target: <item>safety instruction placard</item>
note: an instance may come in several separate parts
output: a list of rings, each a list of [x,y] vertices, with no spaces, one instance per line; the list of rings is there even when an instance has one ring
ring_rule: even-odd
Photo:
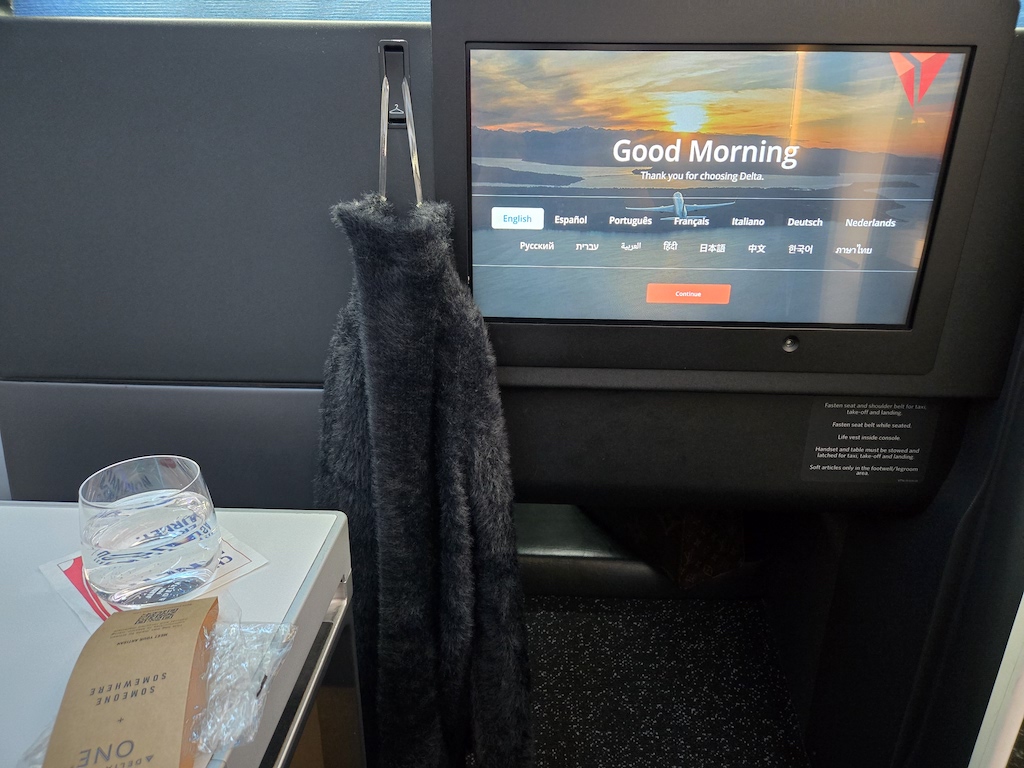
[[[924,477],[939,415],[937,403],[922,399],[880,398],[817,398],[812,407],[801,477],[808,481],[907,483],[920,482]]]

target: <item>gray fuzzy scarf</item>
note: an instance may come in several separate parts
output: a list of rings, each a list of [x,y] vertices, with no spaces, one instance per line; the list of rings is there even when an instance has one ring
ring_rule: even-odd
[[[492,354],[482,317],[454,269],[451,248],[452,213],[445,204],[425,203],[402,218],[380,196],[335,206],[332,218],[348,233],[355,262],[355,281],[349,302],[340,312],[326,363],[317,493],[318,506],[344,511],[350,519],[356,634],[369,768],[428,768],[465,765],[469,752],[485,768],[519,767],[532,765],[526,651],[521,592],[511,512],[512,491],[507,442]]]

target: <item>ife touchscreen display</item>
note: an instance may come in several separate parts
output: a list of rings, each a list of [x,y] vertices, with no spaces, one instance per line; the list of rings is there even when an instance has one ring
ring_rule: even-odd
[[[924,262],[970,49],[640,50],[469,45],[469,79],[472,287],[483,314],[490,319],[662,323],[908,327]]]

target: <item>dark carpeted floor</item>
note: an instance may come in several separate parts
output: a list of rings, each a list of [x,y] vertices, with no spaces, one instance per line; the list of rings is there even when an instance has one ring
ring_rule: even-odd
[[[538,768],[741,768],[766,767],[805,768],[809,766],[800,741],[797,721],[780,672],[761,603],[749,601],[581,599],[568,597],[529,597],[526,604],[532,674]]]

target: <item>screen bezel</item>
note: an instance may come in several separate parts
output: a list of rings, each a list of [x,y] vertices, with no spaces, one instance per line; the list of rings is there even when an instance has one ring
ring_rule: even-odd
[[[433,186],[439,199],[449,202],[453,212],[453,258],[464,279],[468,279],[467,97],[466,43],[685,45],[872,45],[884,48],[971,47],[972,54],[957,131],[911,330],[802,328],[790,330],[773,328],[598,326],[488,322],[501,382],[508,387],[605,388],[772,392],[888,393],[918,396],[991,397],[998,393],[1024,296],[1024,265],[1010,257],[1016,225],[1005,223],[1005,199],[992,187],[1002,180],[1015,138],[1003,122],[1015,107],[1004,86],[1018,8],[1002,0],[988,0],[980,6],[949,0],[883,4],[870,9],[820,0],[790,0],[780,5],[751,4],[748,0],[724,0],[710,5],[696,0],[650,0],[642,6],[624,7],[620,0],[593,0],[585,6],[557,0],[523,0],[514,4],[477,0],[433,2],[431,23],[432,105],[436,161]],[[799,349],[789,354],[782,346],[788,335],[799,336]]]
[[[472,288],[473,274],[472,87],[471,53],[480,50],[574,51],[681,51],[734,51],[738,53],[775,51],[936,52],[965,55],[950,118],[950,124],[940,162],[934,197],[929,212],[920,259],[902,323],[758,322],[735,320],[712,322],[696,320],[661,320],[638,318],[608,319],[485,316],[491,327],[545,324],[559,326],[625,326],[637,328],[701,328],[794,330],[801,329],[908,331],[912,329],[924,275],[928,266],[928,258],[960,120],[963,102],[974,52],[974,46],[941,46],[829,45],[819,44],[797,45],[737,45],[711,44],[705,45],[594,43],[531,43],[502,41],[498,42],[469,42],[465,44],[465,80],[466,84],[465,139],[467,149],[464,168],[466,188],[468,192],[468,228],[466,278]]]
[[[910,325],[902,327],[721,324],[657,324],[625,321],[487,320],[490,336],[500,366],[530,367],[805,372],[811,373],[924,374],[933,368],[960,253],[954,239],[942,237],[943,211],[963,191],[948,185],[961,135],[965,101],[969,92],[976,51],[973,45],[799,44],[714,44],[700,45],[631,43],[567,43],[547,41],[466,40],[461,50],[462,100],[459,112],[463,153],[457,172],[462,188],[455,220],[461,211],[464,224],[456,230],[457,264],[472,288],[469,220],[471,204],[469,135],[470,131],[469,50],[507,46],[541,48],[565,46],[581,48],[616,46],[625,49],[813,49],[936,50],[964,52],[967,56],[929,228],[928,238],[909,313]]]

